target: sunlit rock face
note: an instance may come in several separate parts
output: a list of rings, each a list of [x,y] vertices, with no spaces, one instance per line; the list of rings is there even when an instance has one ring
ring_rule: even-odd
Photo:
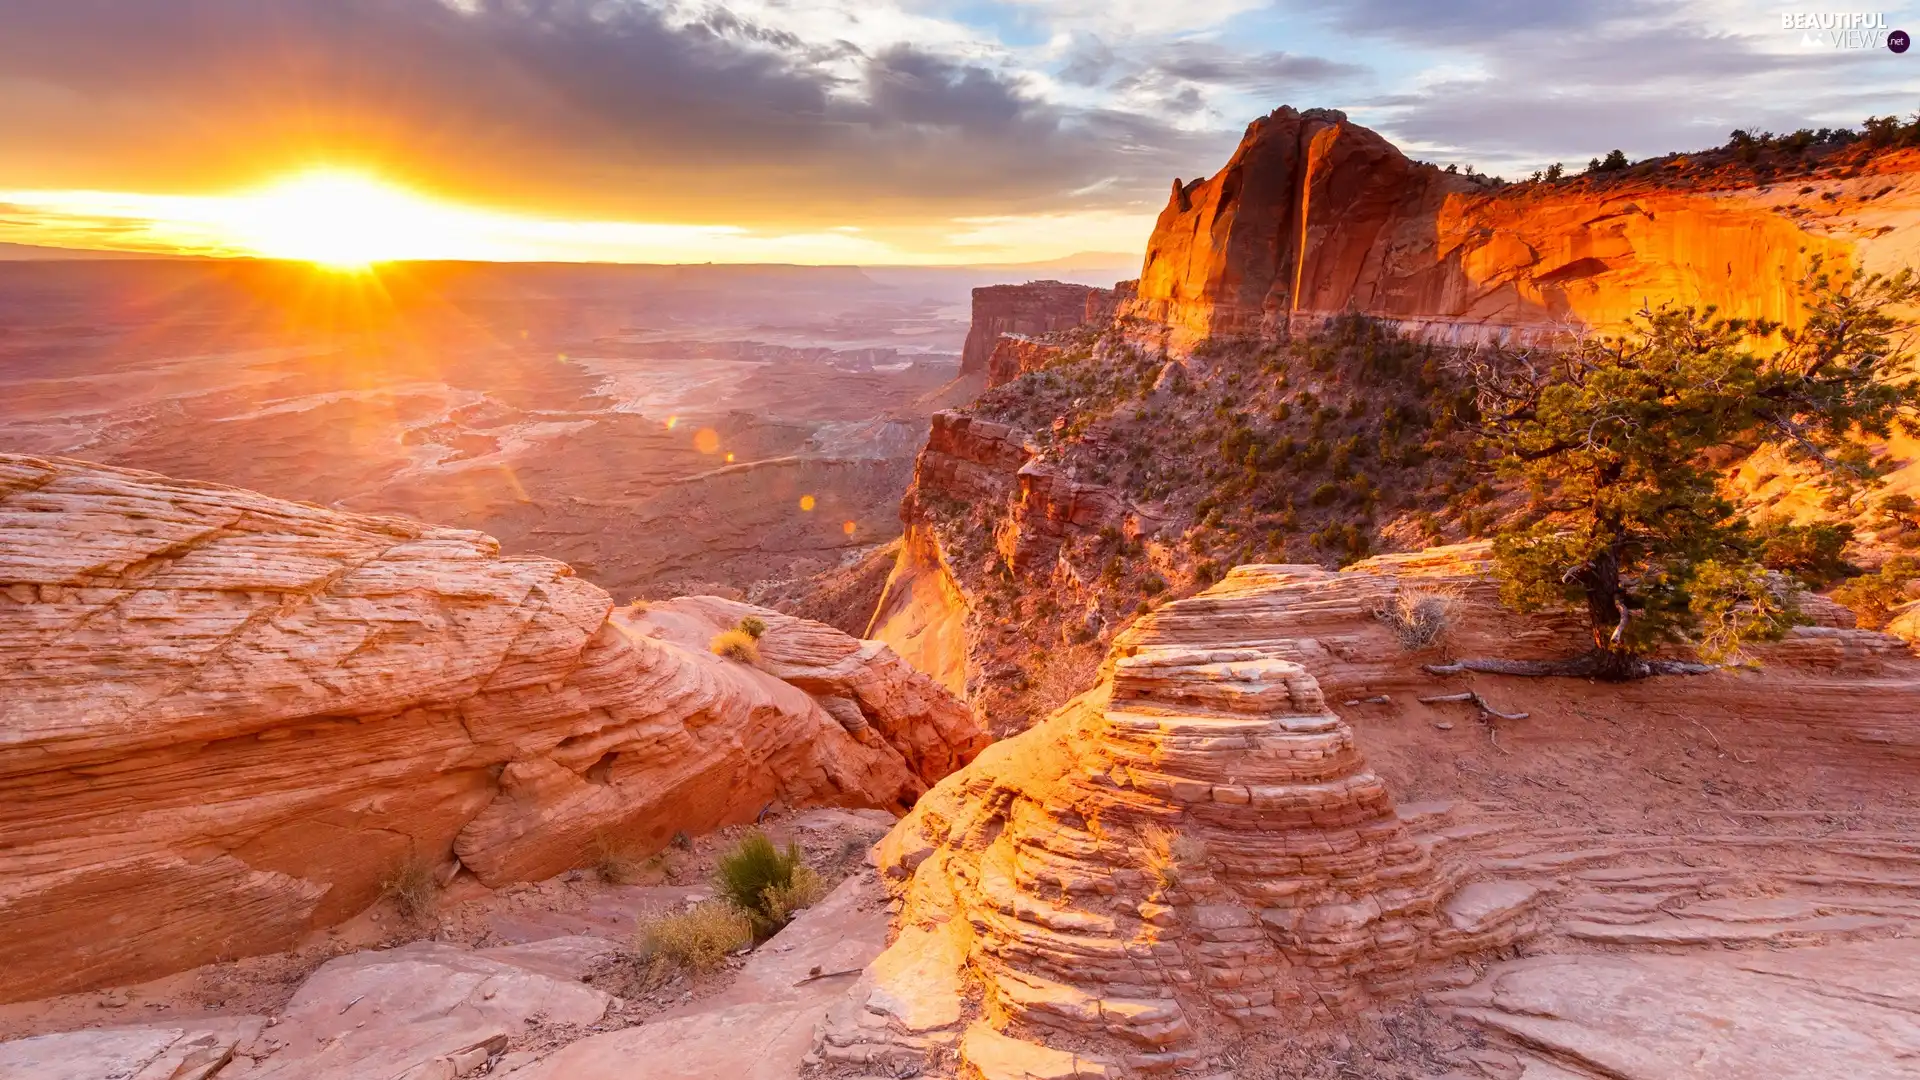
[[[878,966],[881,1010],[909,1031],[937,1026],[920,994],[927,969],[947,969],[956,986],[977,979],[988,1023],[1094,1038],[1095,1057],[1117,1068],[1155,1070],[1187,1065],[1202,1027],[1255,1025],[1348,1011],[1405,984],[1422,964],[1514,940],[1528,930],[1535,891],[1521,888],[1486,897],[1461,888],[1459,871],[1400,812],[1311,675],[1276,644],[1234,643],[1245,628],[1229,616],[1216,621],[1213,647],[1163,634],[1156,615],[1117,639],[1104,682],[1041,725],[989,748],[974,764],[937,786],[881,846],[881,868],[905,899],[898,942]]]
[[[1003,334],[1030,336],[1078,327],[1106,308],[1096,298],[1111,292],[1084,285],[1047,281],[1036,281],[1018,285],[993,285],[974,289],[969,331],[963,347],[961,376],[987,371],[991,355]]]
[[[970,759],[986,741],[966,708],[886,648],[807,621],[709,597],[616,612],[608,595],[550,559],[503,557],[490,536],[396,519],[351,515],[235,489],[80,463],[0,454],[0,1001],[160,975],[219,958],[273,951],[365,907],[400,863],[423,859],[445,878],[465,871],[490,886],[548,876],[584,863],[593,843],[610,838],[642,849],[754,816],[770,803],[906,809],[930,784]],[[749,613],[767,625],[757,666],[712,655],[708,642]]]
[[[1577,327],[1616,327],[1648,301],[1717,305],[1726,313],[1789,320],[1797,316],[1795,284],[1816,254],[1841,262],[1876,262],[1863,249],[1912,246],[1855,213],[1866,200],[1875,219],[1899,203],[1910,216],[1916,205],[1910,172],[1823,184],[1832,199],[1764,187],[1695,193],[1642,182],[1584,186],[1523,185],[1497,190],[1410,160],[1382,137],[1333,110],[1282,108],[1252,124],[1226,166],[1209,178],[1175,184],[1150,240],[1137,298],[1120,309],[1159,329],[1168,345],[1183,349],[1210,337],[1280,334],[1299,322],[1351,311],[1402,321],[1409,330],[1457,341],[1552,335]]]

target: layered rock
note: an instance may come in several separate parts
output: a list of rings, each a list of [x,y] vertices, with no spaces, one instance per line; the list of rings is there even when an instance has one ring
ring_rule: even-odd
[[[1598,187],[1529,184],[1497,189],[1411,161],[1385,139],[1334,110],[1282,108],[1252,123],[1226,166],[1210,178],[1176,183],[1149,242],[1137,297],[1121,310],[1161,328],[1166,344],[1181,350],[1210,337],[1284,333],[1293,327],[1348,310],[1399,321],[1405,329],[1453,341],[1550,337],[1576,327],[1616,327],[1648,301],[1717,305],[1724,313],[1792,321],[1798,316],[1796,284],[1814,256],[1871,268],[1912,258],[1911,244],[1887,227],[1887,214],[1911,216],[1920,200],[1912,174],[1797,180],[1794,188],[1696,192],[1630,183]]]
[[[232,489],[69,461],[0,456],[0,1001],[78,989],[280,948],[369,904],[399,865],[422,861],[444,878],[465,870],[489,885],[548,876],[583,862],[591,845],[608,839],[639,849],[755,815],[770,802],[902,808],[984,742],[969,712],[886,648],[764,610],[763,669],[711,655],[705,642],[750,608],[718,601],[615,615],[609,596],[552,560],[506,557],[481,533],[340,513]]]
[[[986,366],[986,385],[989,390],[1004,385],[1027,373],[1039,370],[1066,354],[1068,348],[1062,343],[1013,335],[1002,335],[993,349]]]
[[[895,945],[875,963],[863,1016],[826,1029],[823,1053],[870,1061],[903,1047],[947,1043],[1002,1056],[1006,1041],[965,1030],[965,1012],[935,1004],[980,990],[980,1022],[1023,1041],[1069,1050],[1071,1075],[1114,1076],[1189,1065],[1236,1028],[1301,1022],[1315,1015],[1345,1012],[1425,982],[1434,966],[1532,934],[1564,878],[1549,827],[1538,859],[1472,852],[1472,843],[1505,838],[1512,826],[1467,820],[1445,805],[1398,806],[1327,699],[1425,713],[1417,698],[1456,690],[1421,667],[1450,655],[1563,657],[1583,647],[1584,628],[1575,614],[1520,615],[1500,608],[1482,544],[1367,560],[1339,573],[1312,566],[1242,566],[1208,592],[1158,608],[1116,638],[1101,683],[1037,727],[997,744],[931,791],[880,847],[880,869],[903,901]],[[1608,708],[1679,713],[1714,730],[1737,723],[1744,752],[1768,761],[1909,775],[1920,758],[1920,660],[1889,634],[1813,625],[1754,651],[1758,670],[1623,686]],[[1448,623],[1440,644],[1413,649],[1399,639],[1390,614],[1403,593],[1442,598]],[[1525,711],[1538,680],[1519,680],[1496,691],[1504,706]]]
[[[1459,899],[1455,872],[1411,832],[1309,673],[1268,644],[1207,648],[1165,642],[1148,625],[1118,640],[1107,681],[1043,724],[989,749],[976,763],[937,787],[881,846],[881,865],[905,897],[900,945],[931,964],[943,955],[979,980],[989,1021],[1100,1038],[1109,1064],[1149,1070],[1186,1064],[1197,1030],[1221,1023],[1250,1025],[1356,1008],[1380,992],[1399,988],[1418,965],[1513,939],[1524,931],[1532,893]]]
[[[1003,334],[1033,336],[1077,327],[1087,322],[1093,294],[1107,292],[1090,286],[1047,280],[1015,285],[987,286],[973,289],[971,322],[962,352],[961,375],[988,371],[988,361]]]

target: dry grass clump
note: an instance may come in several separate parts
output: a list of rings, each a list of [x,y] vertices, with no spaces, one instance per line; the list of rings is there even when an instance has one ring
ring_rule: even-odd
[[[748,664],[754,663],[758,656],[757,639],[745,630],[737,628],[724,631],[715,636],[710,643],[711,652],[725,658]]]
[[[588,849],[589,865],[600,880],[608,884],[631,884],[643,879],[652,862],[639,846],[605,833],[595,835],[589,842]]]
[[[1431,647],[1444,641],[1451,627],[1453,613],[1460,596],[1458,589],[1444,586],[1402,585],[1373,611],[1374,617],[1388,624],[1394,631],[1403,648],[1411,651]]]
[[[422,917],[432,913],[437,902],[438,884],[435,866],[428,860],[417,855],[410,855],[390,869],[381,884],[381,898],[392,900],[400,914],[410,919]]]
[[[1142,849],[1142,867],[1164,891],[1179,887],[1182,868],[1203,868],[1206,860],[1206,850],[1203,842],[1163,826],[1151,825],[1141,831]]]
[[[715,900],[701,903],[683,912],[641,918],[636,939],[642,962],[648,966],[646,982],[657,985],[671,971],[682,970],[703,973],[717,969],[729,954],[750,946],[754,940],[753,925],[747,916],[726,902]]]

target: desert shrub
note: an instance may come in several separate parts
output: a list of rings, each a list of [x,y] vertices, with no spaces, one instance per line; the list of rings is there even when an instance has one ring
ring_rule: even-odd
[[[764,620],[756,616],[749,615],[742,618],[737,625],[737,629],[757,641],[763,637],[767,630],[767,625]]]
[[[391,868],[381,882],[381,897],[392,901],[402,915],[411,919],[431,914],[436,904],[438,888],[436,869],[432,862],[417,855],[409,855]]]
[[[1196,869],[1204,866],[1206,855],[1204,843],[1163,826],[1150,825],[1141,831],[1141,868],[1163,889],[1171,890],[1180,886],[1182,868]]]
[[[1913,584],[1920,579],[1920,560],[1910,556],[1902,556],[1887,560],[1877,573],[1862,576],[1847,582],[1832,592],[1831,598],[1853,611],[1860,625],[1865,628],[1878,629],[1884,626],[1894,610],[1914,598],[1911,594]]]
[[[588,842],[589,865],[599,879],[607,884],[628,884],[641,879],[649,861],[641,847],[606,833],[598,833]]]
[[[1844,549],[1854,536],[1852,525],[1825,523],[1796,525],[1784,519],[1769,518],[1754,527],[1754,538],[1762,565],[1768,569],[1791,573],[1810,587],[1819,588],[1844,578],[1853,569],[1843,556]]]
[[[711,652],[722,657],[744,663],[754,663],[758,657],[757,641],[753,636],[744,630],[736,628],[724,631],[714,637],[710,644]]]
[[[718,861],[716,886],[722,898],[739,910],[752,922],[754,930],[764,936],[775,932],[788,923],[796,912],[816,901],[820,897],[821,884],[817,875],[804,865],[798,846],[790,843],[784,852],[762,833],[755,831],[749,833]]]
[[[1436,586],[1404,585],[1380,604],[1373,613],[1376,618],[1388,624],[1405,649],[1414,650],[1430,647],[1443,641],[1450,627],[1453,611],[1459,598],[1457,590]]]
[[[641,918],[635,940],[642,958],[650,967],[651,982],[658,982],[662,976],[675,970],[706,972],[718,968],[726,956],[751,944],[754,938],[754,928],[748,916],[726,902],[709,900],[683,912]]]

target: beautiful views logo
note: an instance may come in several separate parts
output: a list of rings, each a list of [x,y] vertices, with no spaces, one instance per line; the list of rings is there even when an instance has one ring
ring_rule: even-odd
[[[1889,29],[1884,13],[1853,12],[1847,13],[1801,13],[1782,13],[1782,29],[1800,32],[1802,45],[1846,49],[1872,49],[1889,48],[1895,52],[1905,52],[1907,38],[1903,31]]]

